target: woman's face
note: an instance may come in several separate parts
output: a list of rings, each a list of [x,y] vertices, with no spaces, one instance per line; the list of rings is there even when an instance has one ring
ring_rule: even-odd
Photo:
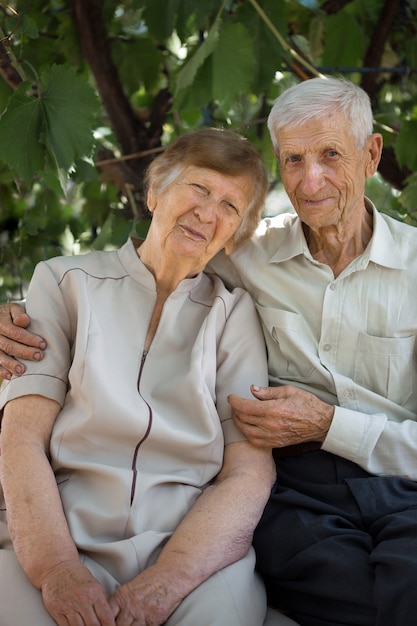
[[[195,270],[201,270],[216,253],[225,247],[228,254],[233,247],[233,237],[243,218],[252,189],[250,181],[244,175],[233,177],[224,175],[213,170],[199,167],[189,166],[182,173],[163,193],[155,194],[151,186],[148,196],[148,206],[153,215],[151,227],[153,235],[157,237],[164,251],[195,260]]]

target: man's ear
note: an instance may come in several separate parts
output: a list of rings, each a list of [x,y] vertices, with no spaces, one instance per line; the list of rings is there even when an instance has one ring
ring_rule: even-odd
[[[383,139],[381,134],[377,133],[373,133],[368,139],[366,148],[368,155],[368,161],[366,165],[365,172],[366,177],[370,178],[376,173],[380,160],[382,152],[383,143]]]

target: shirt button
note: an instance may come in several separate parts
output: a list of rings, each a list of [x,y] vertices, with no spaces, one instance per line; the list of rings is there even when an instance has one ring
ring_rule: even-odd
[[[330,344],[326,344],[323,346],[323,350],[326,352],[330,351],[331,347],[331,345]]]
[[[352,392],[350,391],[344,391],[343,396],[344,398],[348,398],[352,397]]]
[[[333,283],[330,284],[330,288],[333,292],[336,288],[336,285]]]

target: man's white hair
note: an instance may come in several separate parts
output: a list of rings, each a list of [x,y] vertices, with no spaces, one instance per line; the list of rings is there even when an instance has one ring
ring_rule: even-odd
[[[284,91],[275,101],[268,118],[268,127],[275,152],[279,148],[276,135],[277,131],[285,126],[299,126],[312,119],[325,117],[336,112],[342,112],[350,122],[353,135],[358,149],[363,147],[367,138],[373,133],[373,116],[370,98],[364,90],[350,81],[339,78],[316,77],[298,84]]]

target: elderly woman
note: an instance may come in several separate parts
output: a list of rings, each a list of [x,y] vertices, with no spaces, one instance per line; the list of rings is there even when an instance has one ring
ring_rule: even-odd
[[[1,477],[5,505],[0,504],[0,591],[1,625],[62,626],[143,626],[165,624],[169,626],[255,626],[263,623],[266,608],[263,587],[255,575],[251,537],[267,500],[274,477],[270,451],[253,448],[234,426],[226,396],[231,393],[249,397],[251,383],[267,385],[267,369],[263,337],[251,299],[243,290],[228,291],[220,280],[201,273],[207,262],[222,248],[228,253],[248,238],[257,224],[267,187],[267,178],[260,157],[247,141],[231,132],[208,129],[181,136],[149,167],[147,203],[153,216],[148,235],[142,243],[130,240],[119,250],[52,259],[37,266],[28,292],[27,307],[34,331],[47,339],[48,349],[40,362],[26,362],[24,375],[3,383],[0,401],[4,410],[1,428]]]

